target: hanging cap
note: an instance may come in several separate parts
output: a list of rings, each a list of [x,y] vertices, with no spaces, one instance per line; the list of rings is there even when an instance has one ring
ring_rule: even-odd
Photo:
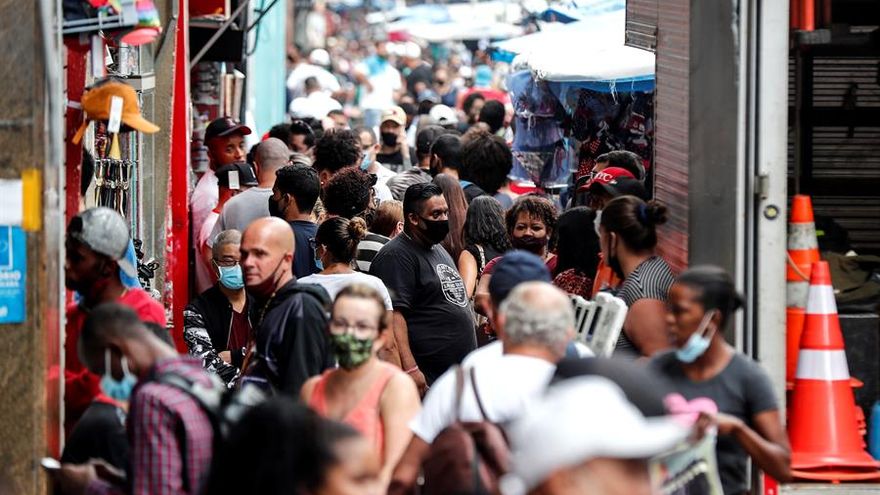
[[[131,277],[137,277],[136,267],[126,258],[129,240],[129,229],[124,218],[115,210],[105,207],[93,207],[82,212],[71,220],[67,228],[67,236],[85,245],[95,252],[107,256],[116,261],[123,273]]]
[[[230,117],[226,116],[213,120],[207,127],[205,133],[204,140],[206,143],[210,140],[217,137],[223,137],[235,134],[248,135],[252,133],[250,128],[236,121]]]
[[[122,123],[136,130],[146,133],[154,133],[160,130],[158,126],[144,119],[140,112],[137,96],[133,87],[112,78],[95,84],[82,95],[81,104],[86,120],[80,127],[71,142],[78,144],[81,140],[89,121],[96,120],[109,120],[112,100],[114,96],[122,98],[123,102],[121,119]]]

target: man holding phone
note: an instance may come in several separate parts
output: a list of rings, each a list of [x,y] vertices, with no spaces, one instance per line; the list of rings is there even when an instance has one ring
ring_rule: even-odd
[[[197,359],[178,355],[173,348],[148,329],[132,309],[117,303],[106,303],[93,308],[80,333],[77,347],[83,362],[90,371],[101,377],[101,389],[113,399],[130,401],[130,410],[126,426],[131,443],[131,460],[128,472],[123,473],[103,462],[91,462],[87,464],[63,464],[56,471],[50,460],[43,464],[51,471],[64,494],[184,495],[197,493],[199,482],[208,471],[213,451],[213,427],[207,412],[189,393],[162,381],[163,377],[172,375],[195,386],[214,388],[215,384]]]

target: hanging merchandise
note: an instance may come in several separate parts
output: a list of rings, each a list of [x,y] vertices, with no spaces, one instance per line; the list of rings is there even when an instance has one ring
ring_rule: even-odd
[[[129,194],[133,164],[130,160],[122,160],[118,138],[118,134],[112,134],[110,149],[106,156],[96,160],[95,167],[95,202],[97,206],[105,206],[115,210],[125,217],[128,217],[130,198]]]
[[[119,132],[128,132],[136,130],[146,133],[154,133],[160,130],[158,126],[146,120],[141,114],[137,95],[134,88],[115,78],[107,78],[97,82],[85,91],[81,100],[81,104],[84,115],[84,121],[73,138],[73,143],[78,145],[90,121],[106,121],[110,119],[111,106],[115,98],[121,101],[121,126]]]
[[[510,75],[507,82],[514,108],[514,126],[516,130],[512,144],[513,164],[510,176],[515,179],[531,181],[544,188],[567,183],[571,167],[571,155],[561,124],[566,118],[565,110],[544,81],[536,81],[528,71],[520,71]]]

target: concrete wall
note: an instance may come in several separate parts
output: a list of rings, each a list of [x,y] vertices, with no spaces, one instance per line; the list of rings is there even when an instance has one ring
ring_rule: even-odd
[[[58,389],[49,395],[55,403],[47,404],[47,361],[57,361],[57,344],[59,340],[60,276],[59,244],[62,219],[60,179],[62,172],[59,147],[50,152],[50,144],[60,144],[60,87],[56,85],[48,92],[37,3],[2,1],[0,5],[3,26],[0,30],[0,46],[6,47],[0,56],[3,66],[9,69],[0,73],[2,119],[0,123],[0,178],[20,178],[28,168],[41,175],[44,184],[42,226],[27,235],[27,310],[25,324],[0,325],[0,390],[3,398],[0,402],[0,486],[5,484],[10,494],[46,493],[46,478],[37,461],[48,452],[47,432],[51,420],[46,411],[50,405],[57,411]],[[48,118],[47,95],[55,99],[57,113]],[[50,44],[59,71],[61,64],[55,38]],[[58,370],[56,366],[54,385],[58,385]]]

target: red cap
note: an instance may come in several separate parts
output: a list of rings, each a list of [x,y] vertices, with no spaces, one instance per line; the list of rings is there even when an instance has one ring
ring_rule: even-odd
[[[592,179],[579,189],[581,191],[589,190],[594,184],[605,185],[614,185],[618,184],[618,179],[635,179],[635,176],[629,171],[623,168],[617,167],[609,167],[595,173]]]

